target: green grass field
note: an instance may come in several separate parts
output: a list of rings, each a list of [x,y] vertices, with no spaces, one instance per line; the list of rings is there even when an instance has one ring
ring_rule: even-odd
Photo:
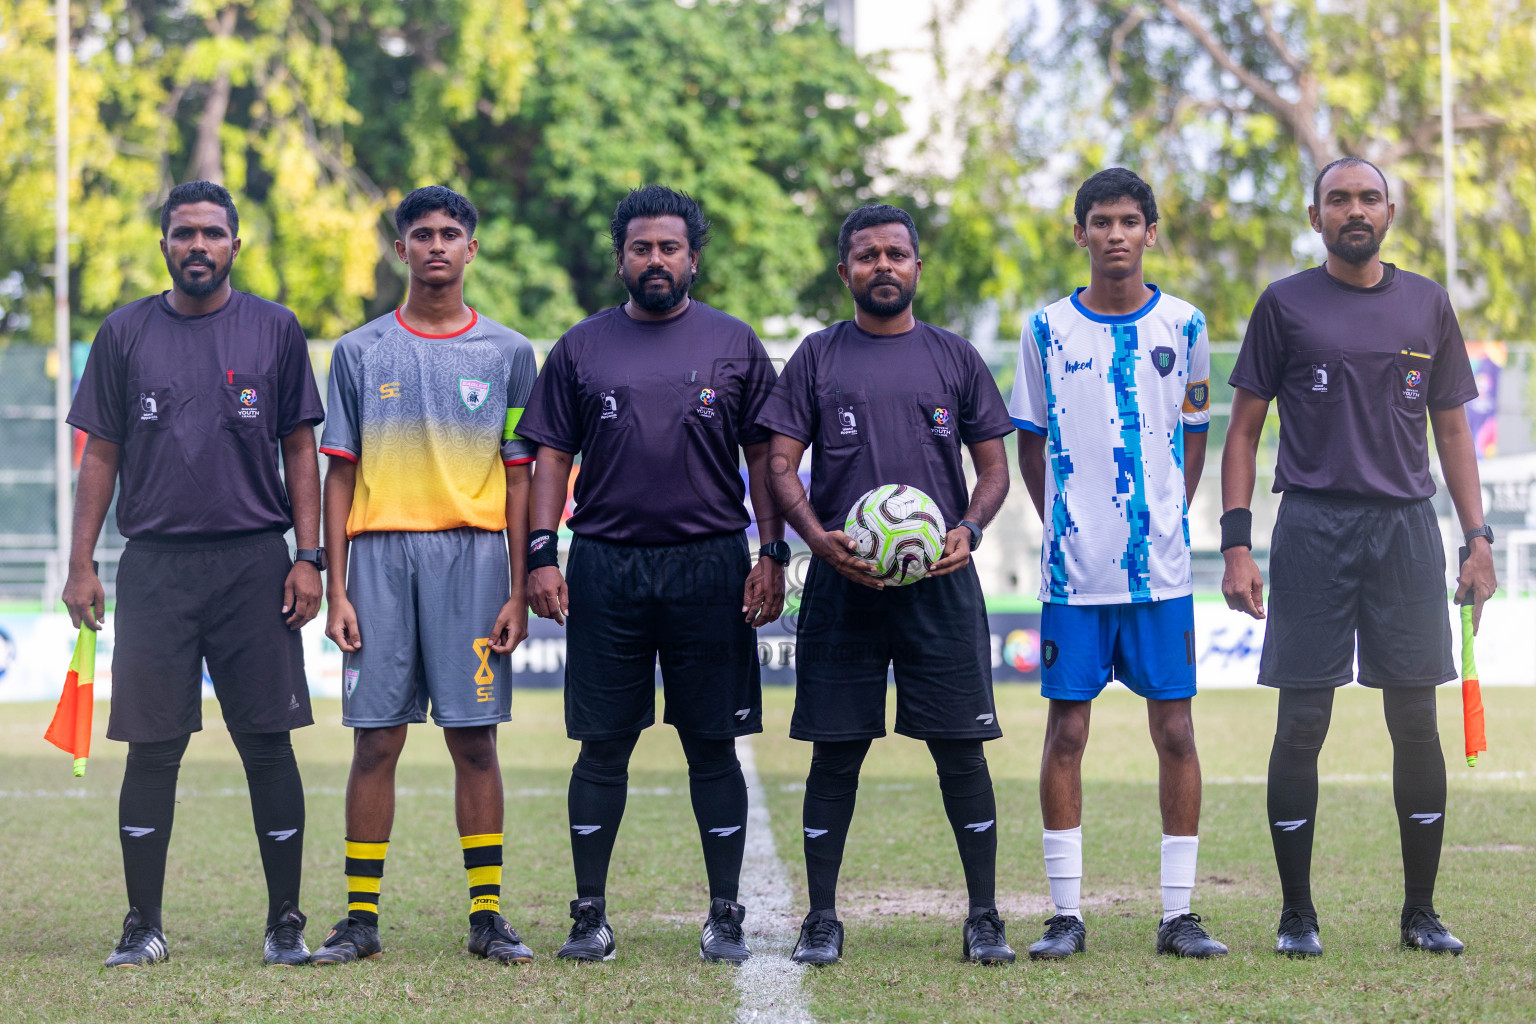
[[[1536,869],[1536,690],[1488,690],[1490,754],[1472,771],[1460,759],[1459,695],[1443,687],[1441,713],[1452,784],[1438,908],[1469,949],[1461,958],[1432,958],[1396,949],[1400,881],[1386,737],[1378,695],[1354,687],[1341,694],[1320,768],[1324,775],[1314,882],[1328,955],[1317,963],[1278,960],[1269,951],[1279,901],[1263,807],[1274,698],[1268,691],[1212,691],[1195,703],[1207,792],[1196,908],[1234,953],[1221,962],[1161,960],[1151,952],[1158,909],[1155,765],[1140,701],[1121,690],[1100,699],[1086,766],[1084,881],[1090,953],[1067,963],[985,969],[958,962],[963,883],[925,748],[901,737],[879,742],[867,763],[840,892],[848,939],[844,963],[803,976],[811,1012],[818,1021],[1531,1021],[1536,1018],[1536,964],[1531,945]],[[507,789],[507,872],[502,906],[541,958],[526,968],[499,968],[461,954],[466,897],[451,808],[451,768],[435,728],[415,728],[400,770],[401,799],[384,887],[385,960],[325,971],[265,969],[258,964],[264,894],[238,759],[211,704],[183,767],[164,912],[173,960],[148,971],[108,971],[98,966],[116,939],[124,909],[114,807],[125,747],[98,739],[86,779],[71,778],[68,757],[40,741],[51,707],[0,704],[0,1020],[21,1021],[731,1021],[740,1008],[733,968],[701,965],[695,949],[706,897],[681,752],[670,728],[651,729],[638,749],[608,897],[621,957],[605,966],[556,962],[571,887],[564,791],[576,745],[564,739],[558,692],[523,691],[500,743]],[[1013,944],[1022,950],[1048,915],[1035,784],[1045,708],[1031,688],[1001,687],[998,708],[1008,736],[988,748],[999,797],[999,895]],[[295,735],[308,794],[305,905],[314,946],[345,904],[341,868],[342,796],[351,746],[335,702],[320,703],[317,726]],[[792,694],[772,688],[755,754],[780,854],[803,903],[798,808],[810,747],[786,739]]]

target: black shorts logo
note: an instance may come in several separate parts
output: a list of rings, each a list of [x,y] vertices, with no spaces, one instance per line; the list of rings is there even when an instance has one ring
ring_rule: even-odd
[[[1158,346],[1152,350],[1150,354],[1154,366],[1161,377],[1167,377],[1174,368],[1176,360],[1175,353],[1169,346]]]
[[[1041,655],[1043,664],[1047,668],[1053,667],[1059,655],[1059,648],[1055,641],[1050,639],[1042,640]]]

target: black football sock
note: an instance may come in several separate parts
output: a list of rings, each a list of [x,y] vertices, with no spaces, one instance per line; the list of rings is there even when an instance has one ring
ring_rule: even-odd
[[[1281,882],[1283,909],[1315,913],[1310,891],[1310,871],[1318,793],[1317,760],[1329,727],[1334,696],[1333,688],[1280,689],[1276,731],[1269,765],[1267,803],[1273,847]]]
[[[814,743],[811,766],[806,780],[803,807],[804,854],[806,864],[811,911],[835,911],[837,883],[846,840],[855,806],[860,767],[871,745],[870,739],[849,741]]]
[[[1443,751],[1438,737],[1435,686],[1384,689],[1384,710],[1393,745],[1393,777],[1394,799],[1399,820],[1404,876],[1404,908],[1431,909],[1444,832],[1447,779]]]
[[[746,784],[732,739],[706,739],[680,732],[679,737],[688,762],[692,805],[700,833],[711,898],[737,901],[745,844],[748,806]]]
[[[639,734],[608,740],[582,742],[581,751],[573,768],[568,793],[568,808],[577,897],[604,897],[611,854],[627,801],[628,764]]]
[[[285,902],[299,908],[302,869],[305,815],[304,790],[288,731],[274,733],[230,733],[244,766],[269,900],[267,927],[276,924]]]
[[[145,743],[130,742],[119,800],[119,831],[129,907],[137,908],[144,923],[156,927],[161,927],[161,912],[168,846],[174,815],[175,797],[181,759],[191,738],[189,734],[171,740]]]
[[[995,795],[981,740],[931,740],[927,743],[937,769],[945,810],[955,836],[966,881],[970,909],[995,910],[996,860],[997,840]]]

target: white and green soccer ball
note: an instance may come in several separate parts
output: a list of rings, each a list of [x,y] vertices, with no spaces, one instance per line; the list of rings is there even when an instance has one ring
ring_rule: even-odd
[[[890,586],[904,586],[922,579],[942,554],[946,529],[942,513],[934,501],[922,491],[905,485],[893,484],[874,488],[857,500],[846,519],[845,532],[856,544],[855,554],[871,563],[870,572]]]

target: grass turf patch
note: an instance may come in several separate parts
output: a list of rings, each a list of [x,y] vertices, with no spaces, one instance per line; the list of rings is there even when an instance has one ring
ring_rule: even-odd
[[[1536,892],[1536,750],[1536,690],[1488,690],[1490,752],[1475,771],[1461,764],[1458,694],[1442,687],[1441,721],[1451,775],[1447,841],[1436,902],[1469,951],[1461,959],[1433,958],[1396,950],[1400,871],[1390,787],[1391,756],[1377,693],[1351,688],[1341,692],[1320,766],[1323,778],[1314,879],[1328,953],[1320,962],[1290,962],[1268,953],[1279,901],[1264,812],[1264,781],[1276,697],[1269,691],[1216,691],[1196,699],[1196,725],[1207,782],[1195,907],[1234,954],[1218,963],[1175,962],[1152,954],[1159,905],[1156,771],[1142,701],[1116,690],[1097,701],[1085,772],[1085,903],[1090,954],[1071,962],[982,969],[959,963],[962,878],[926,748],[902,737],[878,741],[866,765],[839,893],[849,935],[845,962],[803,977],[819,1021],[1460,1021],[1528,1021],[1536,1017],[1536,969],[1528,956],[1529,907]],[[540,957],[525,968],[501,968],[463,955],[467,895],[452,814],[452,770],[435,727],[414,727],[397,777],[401,795],[383,890],[384,961],[321,970],[264,968],[258,963],[265,895],[238,758],[211,704],[183,765],[164,907],[173,960],[145,972],[101,970],[124,913],[115,805],[125,747],[99,738],[85,780],[71,778],[68,758],[40,741],[52,707],[0,704],[0,1018],[22,1021],[485,1021],[730,1021],[738,1010],[733,970],[699,963],[696,942],[708,898],[681,752],[670,728],[649,730],[635,754],[627,816],[615,850],[609,898],[621,956],[607,966],[555,962],[572,891],[564,791],[577,746],[564,738],[559,691],[519,691],[500,745],[507,796],[504,910]],[[999,711],[1007,736],[987,748],[999,799],[999,897],[1016,949],[1035,939],[1047,907],[1035,786],[1045,707],[1031,687],[999,687]],[[304,902],[312,947],[343,910],[342,799],[351,745],[335,702],[317,702],[317,726],[294,734],[308,797]],[[779,850],[804,904],[799,805],[811,747],[785,738],[793,693],[776,687],[765,693],[765,733],[753,742]]]

